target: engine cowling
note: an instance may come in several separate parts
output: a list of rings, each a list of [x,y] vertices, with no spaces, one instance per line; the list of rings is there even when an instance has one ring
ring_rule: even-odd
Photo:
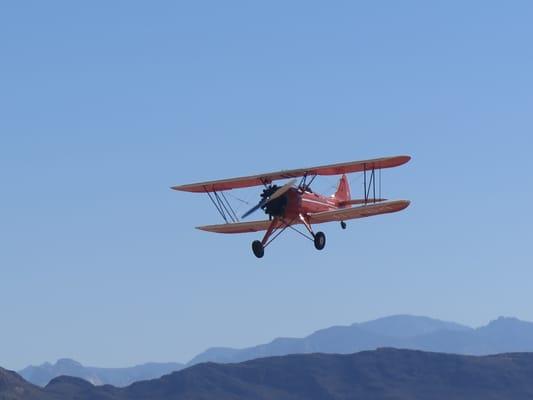
[[[268,203],[261,207],[265,213],[272,217],[283,217],[285,213],[285,209],[288,202],[288,198],[287,193],[283,195],[268,202]],[[266,199],[273,195],[279,188],[277,185],[272,185],[265,189],[261,194],[262,201]]]

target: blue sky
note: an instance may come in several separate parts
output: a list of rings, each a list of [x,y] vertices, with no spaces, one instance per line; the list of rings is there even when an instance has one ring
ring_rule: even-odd
[[[122,366],[148,361],[185,361],[211,345],[248,346],[280,336],[303,336],[319,328],[400,313],[426,315],[478,326],[503,314],[533,321],[531,231],[533,120],[533,6],[528,1],[368,2],[181,2],[94,1],[89,3],[21,1],[3,3],[0,12],[0,237],[1,365],[12,369],[68,356],[89,365]],[[249,243],[259,235],[223,236],[196,231],[192,227],[221,220],[205,196],[170,191],[170,185],[297,167],[407,153],[414,158],[408,165],[382,173],[385,197],[412,199],[411,207],[402,213],[353,222],[342,232],[337,224],[322,226],[329,240],[323,253],[291,232],[268,248],[263,260],[253,258]],[[330,192],[337,181],[329,177],[316,182],[317,191]],[[255,202],[259,191],[251,189],[235,195]],[[361,192],[361,178],[352,176],[352,193]]]

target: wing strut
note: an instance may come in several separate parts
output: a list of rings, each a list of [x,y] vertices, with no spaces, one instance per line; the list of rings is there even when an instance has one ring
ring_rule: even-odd
[[[376,175],[375,173],[376,169],[373,165],[371,169],[367,169],[367,164],[364,164],[364,203],[365,205],[370,202],[375,203],[381,200],[381,168],[378,168],[379,174],[379,186],[378,190],[379,190],[378,198],[376,198]],[[369,171],[369,177],[367,180],[367,171]],[[369,195],[372,190],[372,197]]]
[[[205,191],[208,195],[211,201],[226,223],[230,223],[230,221],[234,223],[240,222],[235,212],[224,193],[222,191],[220,194],[216,191],[209,192],[206,187]]]
[[[316,178],[317,174],[309,174],[307,171],[302,177],[298,186],[299,189],[302,193],[306,191],[311,191],[310,187],[315,178]],[[309,175],[312,175],[308,183],[307,181],[307,177],[308,179]]]

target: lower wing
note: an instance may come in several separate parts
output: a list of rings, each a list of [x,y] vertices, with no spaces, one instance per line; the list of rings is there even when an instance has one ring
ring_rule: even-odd
[[[267,230],[270,225],[271,221],[269,220],[265,220],[263,221],[256,221],[233,223],[229,223],[214,225],[210,225],[197,227],[197,229],[210,232],[221,233],[240,233],[255,232],[260,231]]]
[[[374,204],[356,207],[339,209],[334,211],[323,212],[309,215],[309,220],[311,224],[316,224],[335,221],[343,221],[360,218],[401,211],[409,206],[410,201],[404,200],[398,200],[394,201],[390,201]]]
[[[409,206],[410,202],[405,200],[398,200],[394,201],[390,201],[356,207],[339,209],[334,211],[330,211],[313,214],[309,214],[309,220],[311,224],[317,224],[335,221],[344,221],[352,219],[368,217],[383,214],[401,211]],[[255,221],[202,226],[196,228],[205,231],[219,233],[247,233],[267,230],[272,221],[267,220]],[[302,223],[298,218],[290,224],[292,225]],[[281,220],[279,226],[285,225]]]

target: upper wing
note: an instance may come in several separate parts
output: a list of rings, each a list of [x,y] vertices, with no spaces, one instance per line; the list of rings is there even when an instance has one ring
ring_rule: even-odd
[[[357,207],[347,208],[313,214],[309,215],[310,224],[315,224],[336,221],[344,221],[352,219],[368,217],[381,214],[391,213],[403,210],[409,206],[410,202],[406,200],[397,200]]]
[[[305,168],[281,171],[257,175],[189,184],[185,185],[173,186],[172,189],[176,190],[194,192],[207,192],[220,191],[268,184],[276,180],[299,177],[306,175],[338,175],[346,173],[360,172],[366,170],[389,168],[395,167],[404,164],[410,160],[410,156],[396,156],[369,160],[356,161],[334,164]]]
[[[255,232],[265,230],[267,230],[271,222],[272,221],[267,220],[262,221],[255,221],[235,223],[229,223],[214,225],[201,226],[196,228],[205,231],[219,233],[238,233]]]

